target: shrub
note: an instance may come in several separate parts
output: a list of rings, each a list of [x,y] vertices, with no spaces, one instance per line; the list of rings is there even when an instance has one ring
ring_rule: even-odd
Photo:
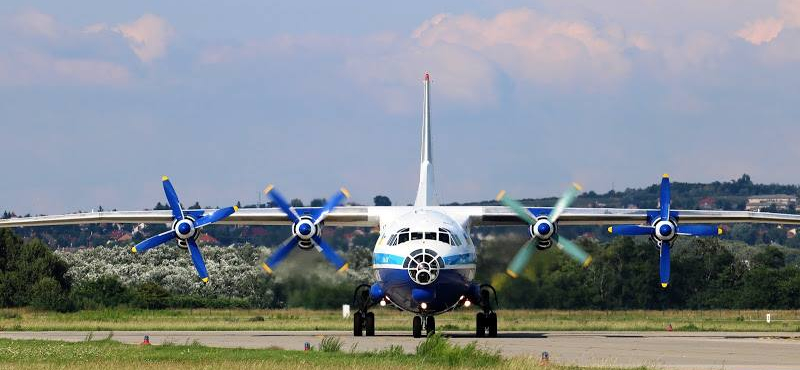
[[[64,291],[59,282],[50,277],[42,277],[31,289],[31,299],[30,303],[32,307],[45,310],[52,310],[64,312],[70,310],[70,304]]]
[[[141,308],[152,309],[163,309],[167,307],[170,296],[169,292],[164,288],[157,284],[152,282],[146,282],[136,288],[133,301],[134,305]]]
[[[76,306],[81,309],[89,309],[108,308],[130,303],[131,295],[128,288],[123,285],[118,279],[112,276],[104,276],[96,280],[83,283],[73,288],[72,299]]]

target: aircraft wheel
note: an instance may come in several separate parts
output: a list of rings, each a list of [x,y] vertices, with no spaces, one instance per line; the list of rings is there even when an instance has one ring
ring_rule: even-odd
[[[426,319],[426,323],[425,327],[427,336],[432,336],[435,332],[435,320],[434,316],[428,316]]]
[[[413,337],[416,338],[421,338],[422,334],[422,324],[421,317],[417,316],[415,316],[413,320]]]
[[[495,312],[488,313],[486,325],[488,328],[488,336],[491,337],[497,337],[497,316]]]
[[[374,336],[375,334],[375,317],[373,312],[369,312],[366,314],[365,323],[365,331],[366,336]]]
[[[353,335],[359,337],[357,336],[362,336],[363,324],[364,319],[360,312],[356,312],[353,316]]]
[[[486,330],[486,318],[483,312],[478,312],[476,316],[476,337],[480,338],[485,336]]]

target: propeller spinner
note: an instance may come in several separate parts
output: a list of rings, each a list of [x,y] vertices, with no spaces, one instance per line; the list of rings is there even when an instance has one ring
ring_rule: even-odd
[[[199,229],[228,217],[239,209],[235,206],[219,209],[208,215],[203,216],[197,212],[185,212],[182,208],[176,192],[168,177],[163,175],[162,183],[167,200],[173,214],[173,222],[170,230],[149,238],[132,247],[131,252],[136,253],[141,253],[175,239],[180,246],[185,246],[189,251],[193,263],[201,280],[205,283],[209,281],[207,269],[200,250],[196,242]]]
[[[512,278],[518,277],[527,265],[537,249],[546,249],[554,243],[564,252],[585,268],[591,263],[592,257],[574,242],[557,234],[557,221],[563,212],[576,198],[581,188],[578,184],[574,184],[561,197],[548,215],[535,216],[519,202],[507,196],[505,191],[501,191],[495,199],[508,207],[520,218],[530,225],[531,239],[521,247],[509,265],[506,271]]]
[[[677,213],[670,211],[671,197],[669,175],[664,173],[660,186],[659,205],[658,213],[648,217],[651,225],[616,225],[608,228],[609,233],[616,235],[634,236],[639,235],[649,235],[656,242],[660,252],[660,259],[659,266],[661,287],[667,288],[670,278],[670,252],[671,244],[678,235],[703,236],[712,236],[722,234],[722,228],[715,225],[693,225],[679,226],[677,220]]]
[[[292,236],[286,239],[276,251],[260,265],[266,272],[271,273],[288,255],[295,246],[304,249],[315,247],[338,271],[346,271],[349,265],[337,254],[330,245],[321,238],[322,223],[329,213],[334,209],[344,200],[350,197],[350,193],[343,187],[320,208],[315,210],[311,215],[300,216],[278,191],[274,189],[274,185],[270,185],[263,191],[288,217],[292,223]]]

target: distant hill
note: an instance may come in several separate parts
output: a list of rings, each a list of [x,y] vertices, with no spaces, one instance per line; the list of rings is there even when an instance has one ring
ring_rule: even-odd
[[[744,210],[748,197],[756,195],[781,194],[796,195],[800,194],[800,186],[796,185],[770,184],[757,184],[752,182],[749,175],[745,174],[738,179],[725,182],[697,183],[671,182],[672,208],[693,209]],[[599,194],[593,191],[584,192],[573,202],[573,207],[648,208],[657,208],[659,192],[659,184],[654,184],[645,188],[627,188],[623,191],[616,191],[612,190],[604,194]],[[528,198],[519,200],[529,206],[553,206],[558,197],[547,197],[545,198]],[[498,205],[499,203],[493,200],[479,202],[463,203],[463,205]]]

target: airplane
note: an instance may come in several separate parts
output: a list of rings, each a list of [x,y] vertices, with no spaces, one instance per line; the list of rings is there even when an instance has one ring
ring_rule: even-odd
[[[291,234],[260,266],[271,274],[292,251],[317,249],[338,271],[345,271],[349,266],[322,237],[324,226],[379,227],[380,233],[373,254],[374,283],[358,285],[354,293],[353,335],[375,336],[375,316],[370,308],[389,305],[412,314],[412,335],[418,337],[435,332],[435,316],[461,307],[478,306],[475,323],[477,337],[497,337],[497,295],[492,286],[475,282],[476,248],[470,235],[473,226],[527,225],[531,237],[510,261],[507,272],[514,279],[522,273],[533,256],[554,246],[585,267],[591,263],[591,256],[575,243],[559,235],[558,227],[573,225],[610,225],[608,231],[615,235],[649,235],[660,254],[660,283],[665,288],[670,281],[670,246],[678,236],[711,236],[721,234],[720,223],[741,223],[800,224],[800,215],[740,211],[674,210],[670,208],[670,183],[668,174],[661,178],[659,209],[569,208],[582,189],[576,183],[569,187],[553,207],[526,207],[501,190],[496,199],[502,206],[440,206],[435,188],[430,115],[430,75],[426,72],[423,79],[423,111],[418,191],[413,206],[339,206],[351,194],[343,187],[321,207],[292,207],[274,186],[270,185],[263,191],[277,207],[250,209],[227,208],[191,210],[184,209],[169,178],[163,176],[162,183],[170,210],[96,212],[16,218],[0,220],[1,228],[99,223],[171,224],[169,230],[138,243],[131,249],[133,253],[141,253],[176,239],[178,247],[187,249],[201,281],[208,282],[209,276],[200,250],[195,241],[201,229],[211,224],[262,225],[291,225]]]

